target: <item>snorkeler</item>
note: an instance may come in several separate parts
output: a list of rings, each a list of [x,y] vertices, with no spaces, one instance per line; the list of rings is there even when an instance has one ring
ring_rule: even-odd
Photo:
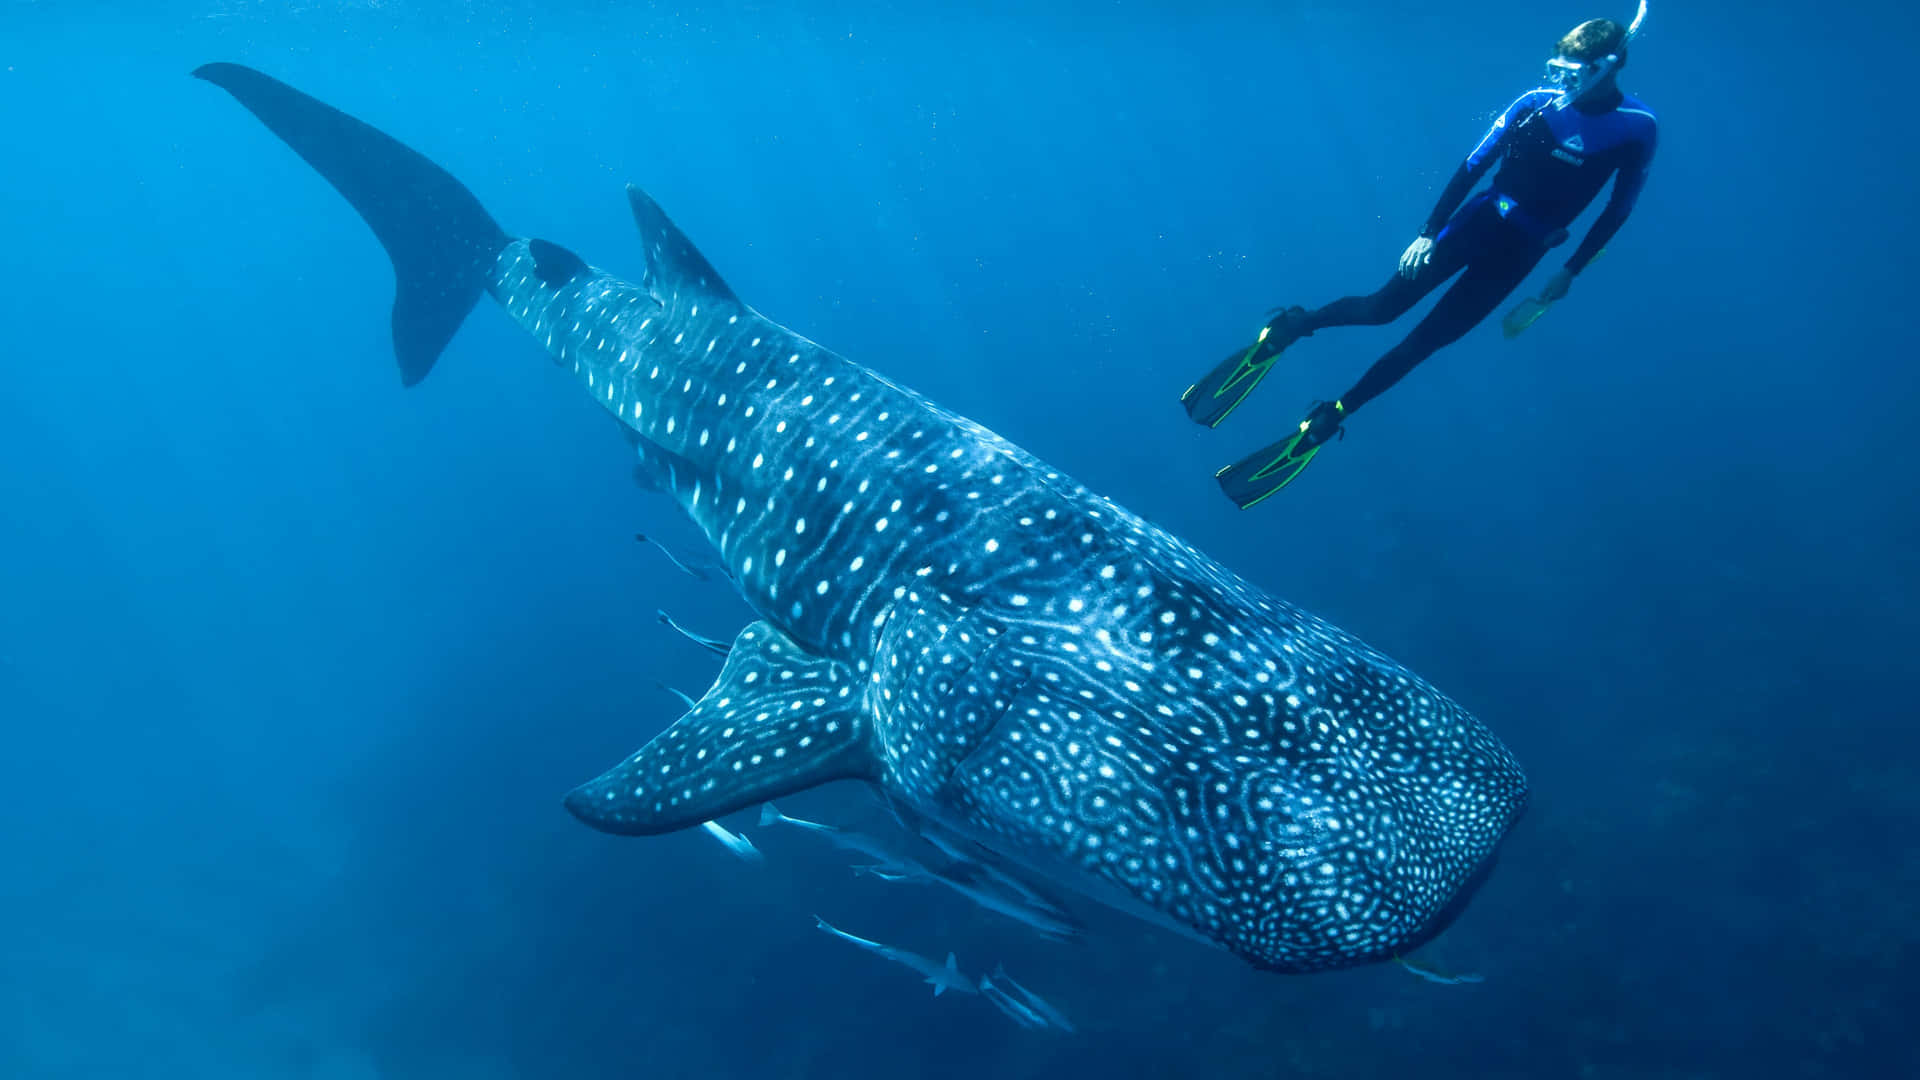
[[[1190,418],[1210,428],[1219,425],[1257,385],[1286,347],[1324,327],[1391,323],[1456,274],[1460,277],[1402,342],[1387,352],[1340,399],[1316,403],[1289,436],[1216,473],[1224,492],[1244,510],[1272,495],[1296,478],[1353,412],[1392,386],[1426,358],[1471,330],[1516,289],[1547,252],[1568,239],[1568,227],[1613,177],[1610,201],[1571,257],[1546,285],[1540,297],[1520,305],[1505,320],[1511,338],[1560,298],[1625,221],[1643,187],[1656,144],[1656,119],[1643,103],[1620,92],[1616,79],[1647,10],[1644,0],[1629,28],[1605,18],[1584,22],[1560,39],[1541,86],[1524,94],[1504,111],[1458,169],[1388,283],[1372,295],[1346,297],[1315,310],[1287,307],[1266,324],[1251,347],[1236,351],[1181,396]],[[1497,162],[1499,167],[1488,190],[1466,197]]]

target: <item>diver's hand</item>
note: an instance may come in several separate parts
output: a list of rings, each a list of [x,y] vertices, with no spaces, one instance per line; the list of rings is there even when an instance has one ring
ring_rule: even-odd
[[[1399,272],[1402,277],[1410,280],[1416,277],[1419,271],[1430,261],[1434,240],[1423,235],[1416,238],[1404,252],[1399,264]]]
[[[1552,303],[1564,298],[1569,292],[1574,275],[1571,271],[1563,268],[1550,278],[1543,289],[1540,298],[1543,302]]]

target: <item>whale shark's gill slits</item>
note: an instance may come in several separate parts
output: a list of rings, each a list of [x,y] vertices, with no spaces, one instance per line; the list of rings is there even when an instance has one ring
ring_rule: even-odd
[[[1034,677],[1030,664],[1012,646],[991,613],[965,607],[933,588],[905,588],[901,597],[887,608],[876,646],[874,721],[889,783],[923,800],[937,797],[959,765],[1003,718],[1014,696]]]
[[[196,69],[193,74],[226,90],[314,168],[352,204],[386,249],[396,272],[396,296],[392,313],[393,342],[404,385],[412,386],[423,379],[485,289],[495,258],[510,240],[468,189],[427,158],[370,126],[254,70],[230,63],[211,63]]]
[[[690,711],[625,762],[566,796],[566,807],[585,823],[607,832],[635,835],[669,832],[835,779],[875,777],[863,688],[845,667],[808,653],[767,623],[754,623],[740,633],[715,684]]]

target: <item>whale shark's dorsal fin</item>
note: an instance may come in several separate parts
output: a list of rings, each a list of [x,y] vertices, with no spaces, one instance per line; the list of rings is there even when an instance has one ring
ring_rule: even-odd
[[[738,299],[702,254],[649,196],[637,186],[628,185],[627,194],[644,246],[647,264],[644,282],[657,298],[666,301],[678,294],[705,296],[714,302],[739,303]]]
[[[871,746],[861,681],[845,666],[809,653],[768,623],[756,621],[739,633],[715,684],[691,710],[627,760],[566,796],[566,807],[584,822],[603,831],[628,835],[657,834],[695,826],[740,809],[837,779],[873,778],[879,765]]]

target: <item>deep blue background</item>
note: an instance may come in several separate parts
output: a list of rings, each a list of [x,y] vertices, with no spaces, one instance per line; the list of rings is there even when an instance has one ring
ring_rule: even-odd
[[[1381,282],[1456,162],[1572,23],[1600,12],[1583,3],[977,4],[939,15],[912,4],[10,3],[0,4],[0,310],[8,359],[0,386],[0,838],[0,1076],[408,1077],[1555,1076],[1612,1077],[1897,1076],[1912,1068],[1920,880],[1914,459],[1913,164],[1899,56],[1917,29],[1911,5],[1662,4],[1626,75],[1662,116],[1662,148],[1640,210],[1570,298],[1517,343],[1483,327],[1372,406],[1294,489],[1251,514],[1222,501],[1208,475],[1344,386],[1403,329],[1327,332],[1302,345],[1230,426],[1206,433],[1183,419],[1176,394],[1281,303],[1316,303]],[[575,825],[558,801],[678,712],[655,678],[698,691],[715,665],[653,621],[658,606],[724,635],[748,613],[631,542],[636,527],[687,539],[671,507],[630,484],[622,447],[595,406],[490,308],[477,313],[426,385],[401,393],[387,341],[391,273],[348,206],[222,93],[185,75],[214,58],[255,64],[409,141],[465,180],[513,232],[550,237],[619,273],[641,266],[619,185],[644,184],[762,312],[979,420],[1418,670],[1484,717],[1528,764],[1537,795],[1489,888],[1427,957],[1487,982],[1439,988],[1387,967],[1299,979],[1264,976],[1126,919],[1093,912],[1100,940],[1082,949],[1038,944],[949,898],[855,879],[805,837],[761,833],[768,866],[741,865],[700,834],[624,842]],[[1011,970],[1081,1022],[1079,1038],[1017,1032],[976,998],[930,998],[904,973],[814,932],[810,912],[888,942]],[[855,823],[874,814],[855,790],[825,790],[788,808]]]

